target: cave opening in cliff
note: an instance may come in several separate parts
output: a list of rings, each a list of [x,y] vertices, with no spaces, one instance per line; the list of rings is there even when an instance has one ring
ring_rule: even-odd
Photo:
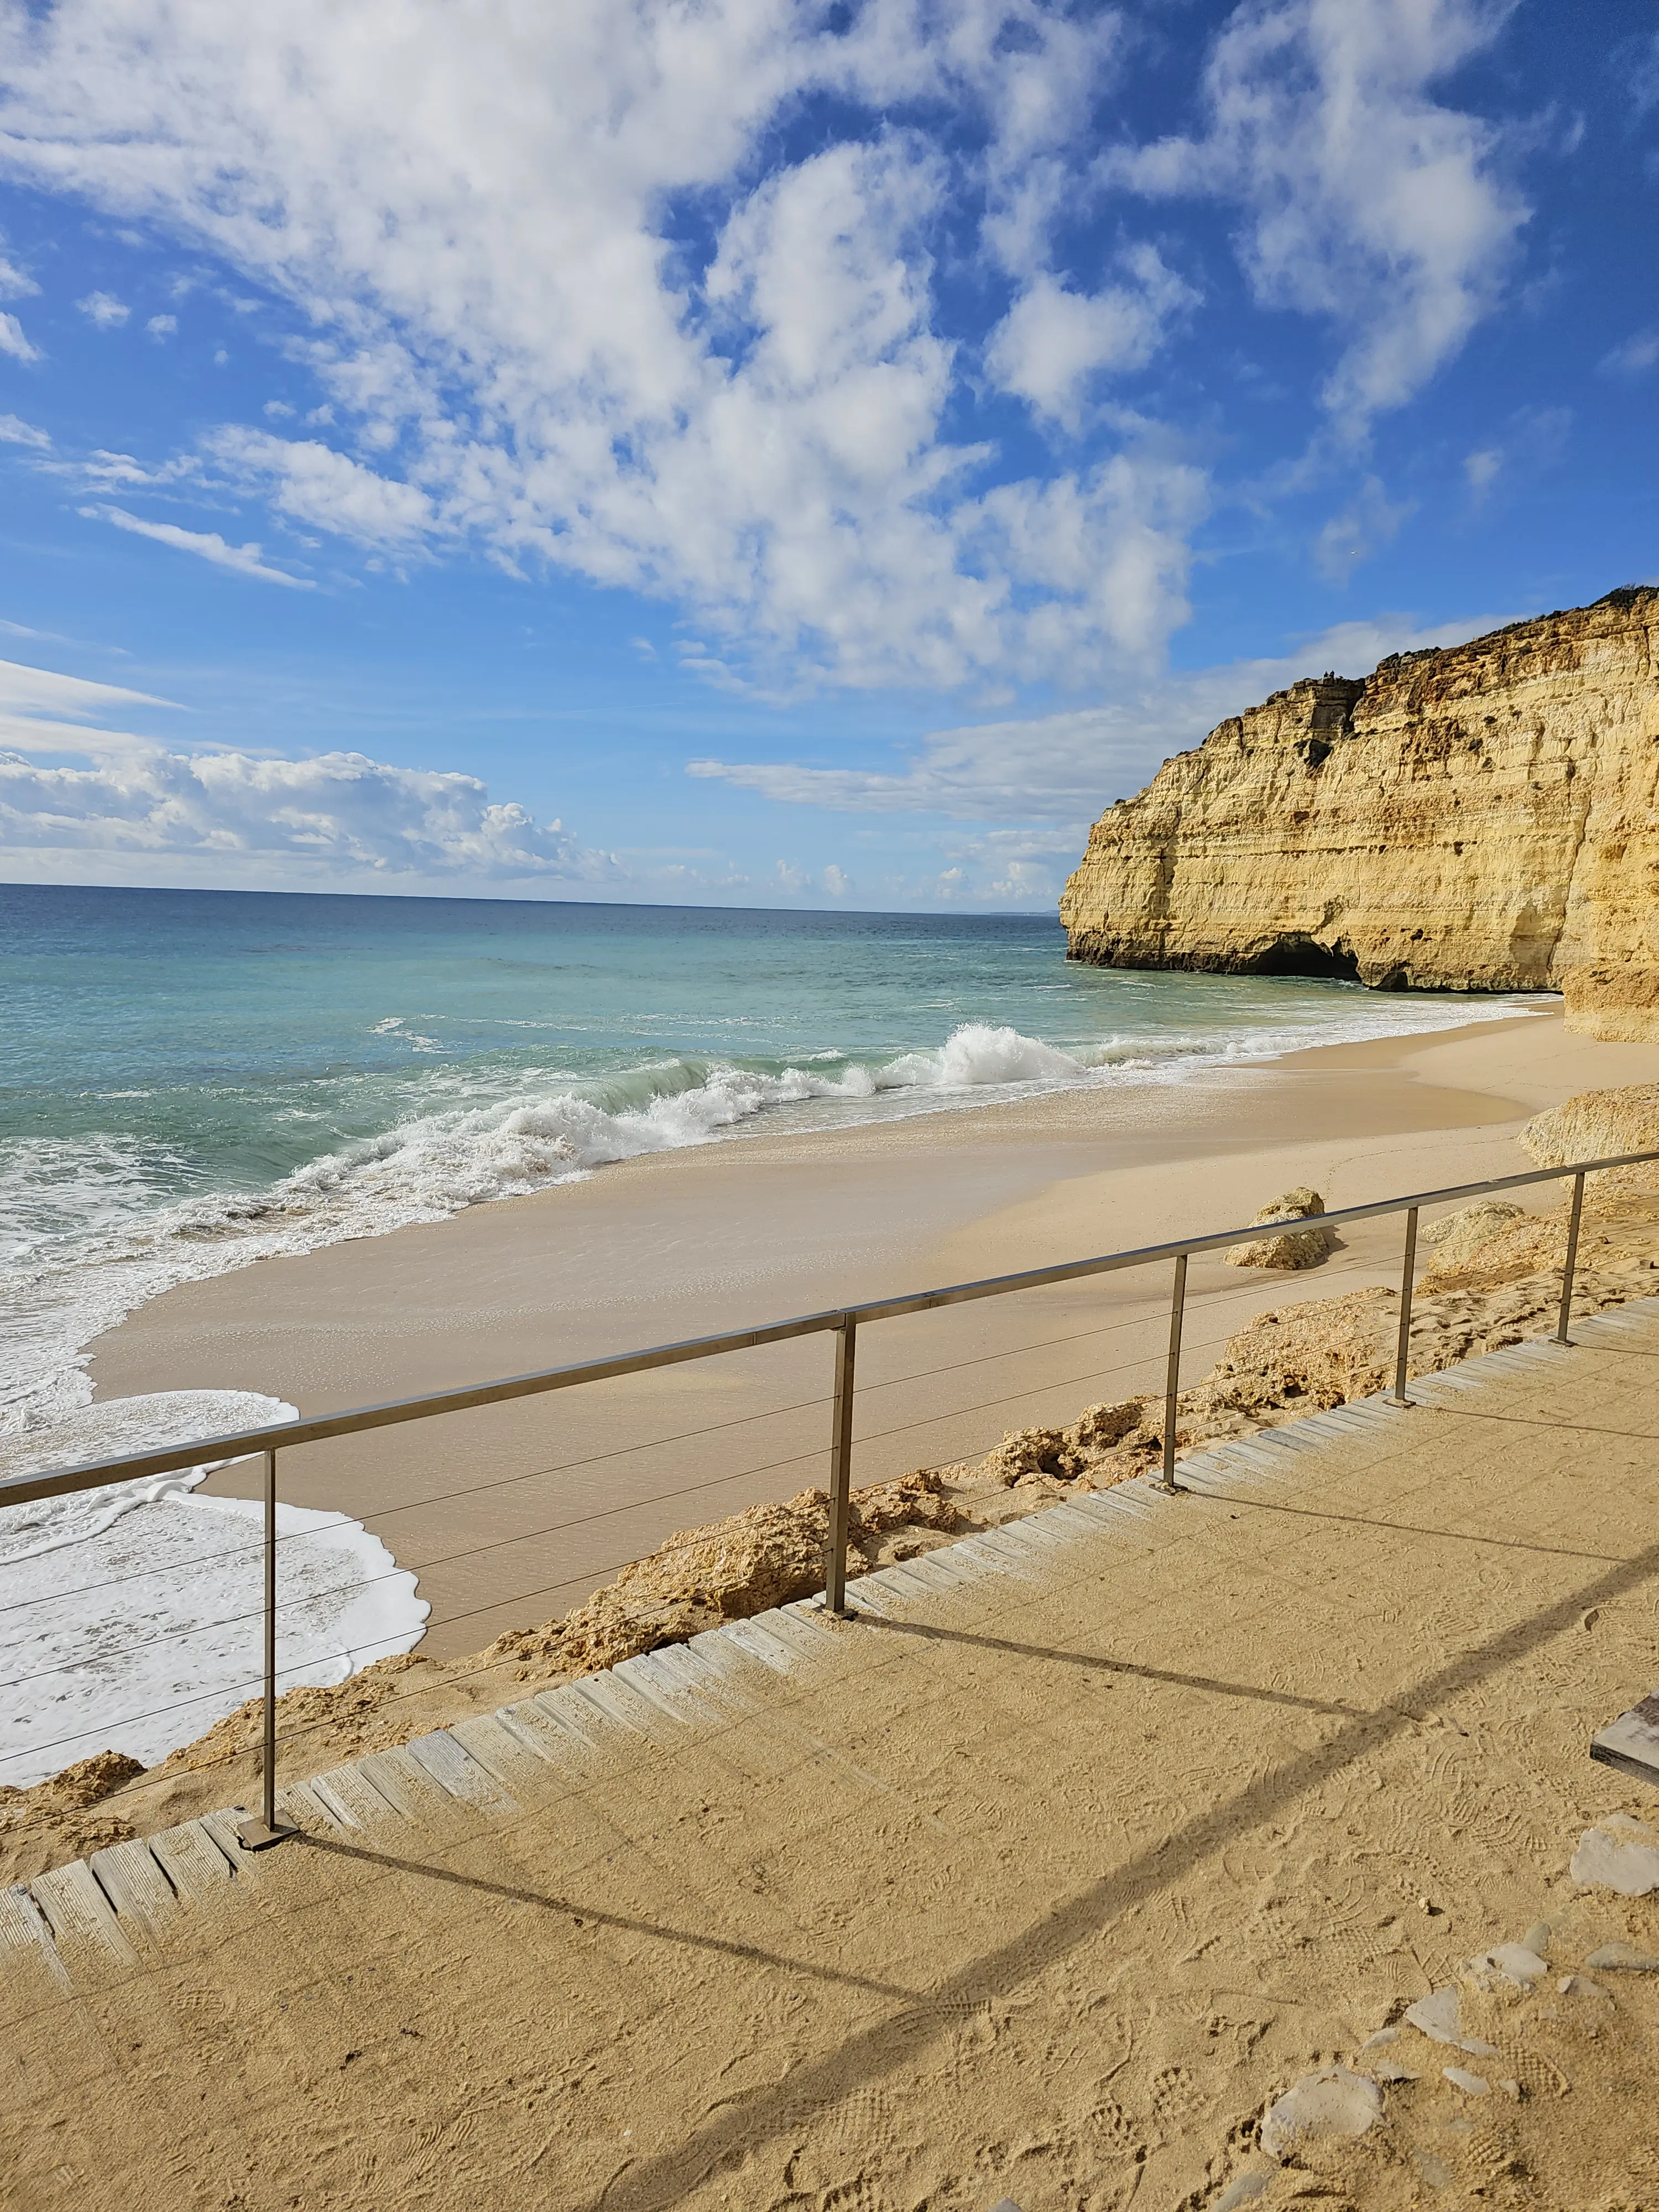
[[[1250,963],[1250,972],[1266,975],[1293,975],[1330,980],[1360,981],[1357,955],[1344,943],[1328,945],[1308,935],[1297,933],[1280,936]]]

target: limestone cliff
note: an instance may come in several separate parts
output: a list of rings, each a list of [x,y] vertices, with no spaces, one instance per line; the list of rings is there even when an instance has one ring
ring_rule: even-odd
[[[1072,957],[1104,965],[1347,976],[1383,989],[1564,989],[1573,1025],[1609,1037],[1659,1037],[1659,589],[1613,591],[1591,606],[1516,624],[1459,647],[1389,656],[1366,679],[1306,678],[1215,729],[1200,747],[1168,761],[1146,790],[1103,815],[1060,902]]]

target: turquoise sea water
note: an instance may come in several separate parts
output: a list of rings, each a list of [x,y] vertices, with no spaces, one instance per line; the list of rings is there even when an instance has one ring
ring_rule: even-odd
[[[311,896],[14,887],[0,889],[0,1430],[52,1420],[90,1395],[76,1355],[91,1335],[170,1284],[525,1191],[641,1152],[728,1138],[759,1124],[811,1127],[958,1107],[1063,1086],[1170,1082],[1217,1058],[1256,1059],[1322,1041],[1448,1025],[1504,1009],[1493,999],[1376,997],[1345,983],[1117,973],[1066,963],[1059,924],[1044,917],[883,916]]]

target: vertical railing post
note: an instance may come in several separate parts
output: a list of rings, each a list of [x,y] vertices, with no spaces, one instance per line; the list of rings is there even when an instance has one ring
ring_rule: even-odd
[[[1419,1214],[1418,1207],[1407,1208],[1406,1237],[1401,1297],[1401,1316],[1398,1334],[1393,1403],[1402,1409],[1411,1404],[1407,1389],[1410,1333]]]
[[[294,1832],[276,1821],[275,1802],[276,1781],[276,1450],[273,1446],[264,1452],[264,1672],[261,1812],[258,1818],[243,1821],[237,1831],[240,1847],[253,1851],[268,1847]]]
[[[1174,1476],[1179,1376],[1188,1261],[1187,1254],[1177,1254],[1175,1262],[1167,1368],[1163,1444],[1162,1480],[1164,1490],[1174,1492],[1178,1487]]]
[[[850,1617],[844,1600],[848,1533],[854,1384],[856,1320],[853,1313],[845,1314],[836,1328],[836,1360],[829,1492],[829,1520],[825,1559],[825,1611],[838,1619]]]
[[[1554,1341],[1564,1346],[1570,1344],[1569,1330],[1571,1307],[1586,1177],[1583,1170],[1575,1175],[1565,1255],[1559,1322]]]

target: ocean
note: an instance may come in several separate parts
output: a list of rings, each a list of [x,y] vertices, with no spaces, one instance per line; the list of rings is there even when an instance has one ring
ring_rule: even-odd
[[[973,1106],[1058,1089],[1180,1083],[1196,1068],[1329,1042],[1450,1027],[1513,1010],[1502,998],[1376,996],[1352,983],[1115,972],[1067,963],[1059,923],[1046,916],[883,915],[301,895],[0,886],[0,1474],[283,1415],[274,1400],[196,1392],[94,1408],[84,1347],[139,1304],[176,1284],[513,1196],[651,1151]],[[255,1554],[226,1538],[225,1504],[191,1497],[197,1478],[0,1513],[0,1783],[25,1781],[112,1741],[146,1759],[195,1735],[249,1693],[245,1620]],[[359,1524],[322,1515],[289,1524],[294,1561],[380,1559],[374,1604],[328,1594],[326,1565],[295,1589],[284,1679],[325,1681],[418,1639],[426,1607]],[[195,1701],[187,1720],[134,1721],[186,1682]],[[135,1636],[158,1658],[137,1678],[128,1655]]]

